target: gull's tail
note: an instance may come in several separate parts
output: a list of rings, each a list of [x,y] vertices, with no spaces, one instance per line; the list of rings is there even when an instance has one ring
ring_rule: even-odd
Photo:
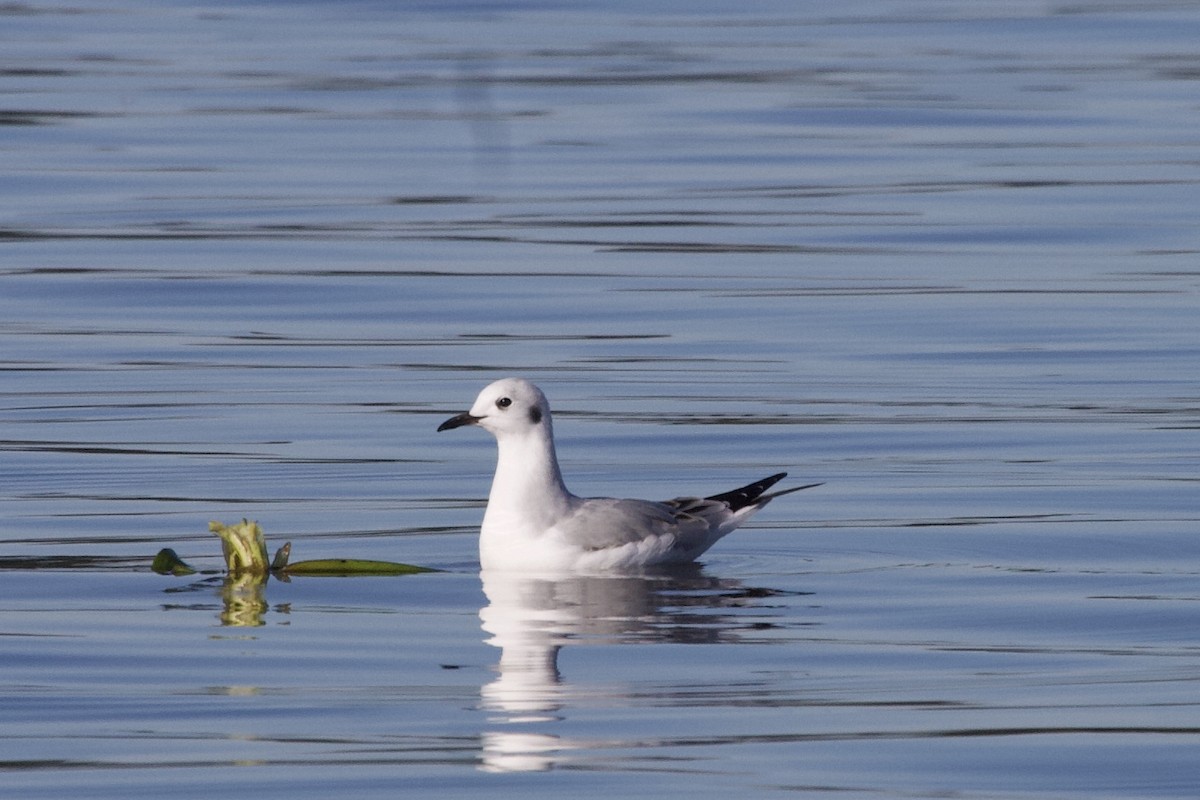
[[[779,473],[758,481],[730,491],[708,497],[707,499],[726,503],[732,511],[737,511],[750,506],[760,508],[773,498],[794,492],[822,485],[821,483],[814,483],[791,488],[769,494],[764,494],[767,490],[787,475],[787,473]]]

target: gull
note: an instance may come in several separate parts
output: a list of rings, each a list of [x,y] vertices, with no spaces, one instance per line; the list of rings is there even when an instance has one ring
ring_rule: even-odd
[[[490,432],[497,440],[498,460],[480,533],[480,556],[482,569],[597,572],[690,563],[776,497],[818,485],[812,484],[769,493],[765,492],[787,474],[779,473],[742,487],[707,497],[681,497],[660,502],[635,499],[581,498],[568,491],[562,478],[554,445],[550,407],[541,389],[521,378],[505,378],[483,388],[470,410],[442,422],[438,432],[473,424]]]

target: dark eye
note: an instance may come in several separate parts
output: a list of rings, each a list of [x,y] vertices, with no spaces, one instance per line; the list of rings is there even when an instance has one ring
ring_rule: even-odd
[[[512,401],[509,397],[502,397],[496,400],[496,406],[501,409],[505,409],[512,405]]]

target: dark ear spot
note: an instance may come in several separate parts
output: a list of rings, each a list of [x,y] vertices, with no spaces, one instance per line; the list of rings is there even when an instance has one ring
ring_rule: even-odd
[[[530,420],[534,425],[539,424],[542,419],[542,413],[538,407],[532,406],[529,410],[529,416]]]

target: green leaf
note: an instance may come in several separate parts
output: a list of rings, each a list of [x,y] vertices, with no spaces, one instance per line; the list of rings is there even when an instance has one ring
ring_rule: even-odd
[[[395,562],[355,559],[320,559],[296,562],[289,564],[280,571],[283,575],[292,576],[300,575],[315,576],[381,576],[414,574],[439,571],[433,569]]]
[[[158,574],[180,576],[195,574],[196,570],[184,562],[173,549],[165,548],[157,553],[151,565],[152,570]]]
[[[216,521],[209,522],[210,530],[221,538],[224,557],[229,575],[235,577],[246,575],[261,577],[265,580],[270,574],[284,580],[293,575],[326,576],[376,576],[403,575],[438,571],[432,569],[396,562],[355,559],[325,559],[288,563],[291,550],[290,542],[279,548],[272,561],[268,563],[267,548],[261,527],[255,522],[243,519],[239,524],[228,526]]]

